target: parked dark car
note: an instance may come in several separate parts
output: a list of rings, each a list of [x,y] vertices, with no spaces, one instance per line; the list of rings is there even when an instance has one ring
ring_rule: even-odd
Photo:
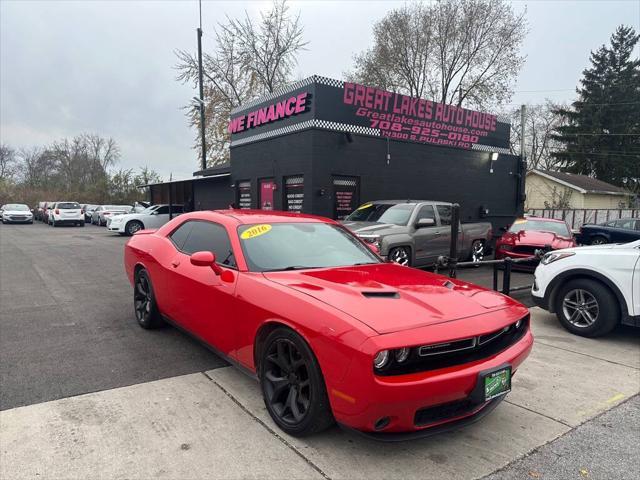
[[[611,243],[628,243],[640,239],[640,218],[623,218],[595,225],[586,224],[580,228],[580,232],[576,237],[578,243],[584,245],[597,245]]]

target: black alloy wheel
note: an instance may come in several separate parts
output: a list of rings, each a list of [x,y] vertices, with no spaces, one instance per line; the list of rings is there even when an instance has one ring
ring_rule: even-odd
[[[476,240],[472,243],[471,252],[471,261],[476,262],[480,262],[484,260],[485,252],[485,245],[484,241],[480,240]]]
[[[134,220],[127,223],[125,229],[126,233],[131,236],[132,235],[133,235],[138,231],[144,229],[143,225],[140,221]]]
[[[163,323],[155,301],[154,293],[151,281],[146,270],[142,269],[136,275],[134,285],[134,306],[136,318],[140,326],[146,329],[158,328]]]
[[[305,436],[321,431],[329,427],[334,421],[330,409],[323,378],[317,360],[305,341],[293,331],[285,328],[279,328],[270,333],[265,342],[260,361],[260,382],[266,407],[274,422],[286,433],[295,436]]]
[[[555,310],[560,323],[570,332],[581,336],[590,337],[602,336],[614,329],[620,320],[620,309],[616,297],[604,284],[592,279],[580,278],[568,282],[560,287],[555,297]]]
[[[403,266],[411,266],[411,253],[409,247],[398,247],[392,248],[389,252],[388,259],[393,262]]]
[[[597,235],[593,237],[591,241],[591,245],[603,245],[608,243],[608,242],[607,238],[601,235]]]

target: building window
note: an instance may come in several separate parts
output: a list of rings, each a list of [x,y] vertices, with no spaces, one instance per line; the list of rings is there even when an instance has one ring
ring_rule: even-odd
[[[286,177],[284,182],[285,186],[284,192],[285,198],[285,210],[298,213],[302,212],[304,196],[304,178],[301,174],[297,176]]]
[[[345,219],[349,214],[355,210],[359,204],[359,177],[339,176],[334,176],[332,181],[333,187],[334,215],[334,219],[341,220]]]
[[[252,209],[251,186],[251,181],[238,181],[238,203],[237,205],[239,209]]]

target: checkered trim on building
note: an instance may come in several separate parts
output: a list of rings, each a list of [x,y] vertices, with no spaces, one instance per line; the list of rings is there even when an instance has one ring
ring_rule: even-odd
[[[267,101],[271,100],[306,86],[316,83],[341,88],[344,86],[344,82],[326,77],[314,75],[298,81],[297,81],[281,87],[270,93],[261,96],[242,104],[242,105],[231,110],[231,116]]]
[[[239,139],[231,141],[231,147],[237,146],[277,136],[284,135],[313,127],[314,120],[308,120],[306,121],[265,132]]]
[[[240,139],[232,140],[231,145],[232,147],[287,134],[311,128],[316,128],[342,132],[346,132],[365,135],[376,136],[381,136],[380,130],[367,127],[328,121],[315,119],[305,121],[284,127],[254,135]]]
[[[303,184],[304,180],[302,176],[298,176],[294,177],[287,177],[285,180],[285,185],[298,185]]]
[[[316,119],[314,122],[314,127],[323,129],[367,135],[376,136],[380,136],[380,130],[368,127],[341,123],[323,120]]]
[[[496,114],[497,120],[497,121],[501,123],[505,123],[509,124],[511,123],[511,119],[507,116],[498,114],[497,116]]]
[[[356,180],[354,179],[333,179],[333,185],[336,186],[344,186],[355,187],[356,185]]]
[[[495,152],[505,154],[509,154],[511,153],[509,149],[505,148],[498,147],[478,144],[473,144],[472,146],[472,150],[481,151],[491,152]]]

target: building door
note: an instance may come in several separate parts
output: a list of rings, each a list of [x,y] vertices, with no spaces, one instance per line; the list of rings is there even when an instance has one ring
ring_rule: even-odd
[[[274,197],[275,183],[273,179],[261,179],[259,183],[260,187],[259,192],[259,208],[263,210],[274,210]]]
[[[355,177],[334,175],[332,180],[333,186],[333,218],[337,220],[342,220],[345,218],[359,206],[359,178]]]

